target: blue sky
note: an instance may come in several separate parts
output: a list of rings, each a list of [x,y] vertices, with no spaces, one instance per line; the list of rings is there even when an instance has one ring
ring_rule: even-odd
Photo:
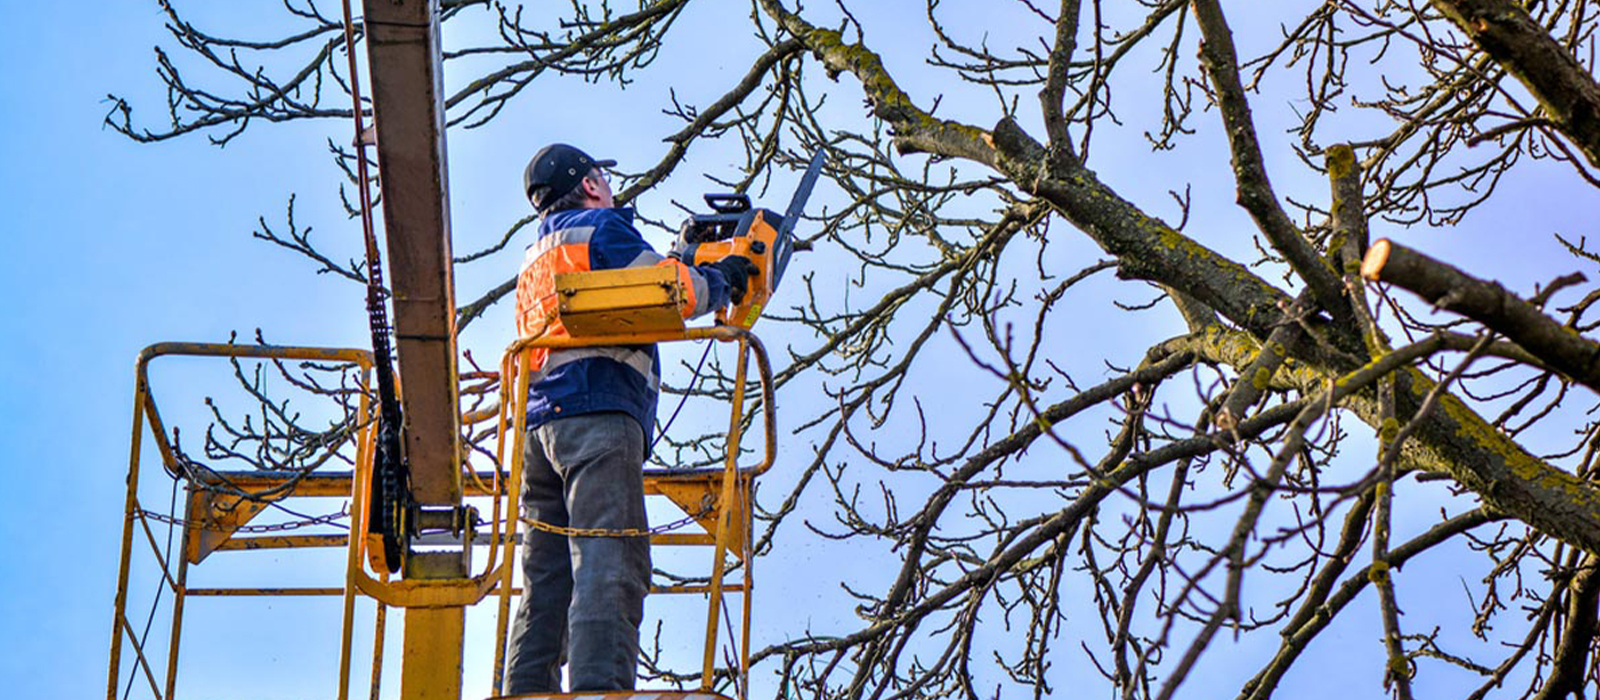
[[[325,345],[362,345],[365,331],[359,288],[327,276],[312,276],[299,258],[248,238],[258,215],[277,225],[289,194],[298,194],[297,218],[345,257],[357,252],[356,229],[340,215],[324,141],[350,135],[345,123],[290,125],[246,135],[223,150],[193,138],[140,147],[101,125],[108,91],[131,95],[144,121],[162,117],[151,45],[168,42],[158,9],[152,3],[13,3],[0,29],[0,65],[6,65],[7,90],[0,91],[0,201],[7,254],[1,261],[0,425],[5,425],[3,460],[12,482],[0,504],[0,535],[9,547],[0,570],[0,616],[12,631],[0,644],[0,674],[22,698],[90,697],[101,693],[114,590],[135,356],[142,347],[160,340],[220,341],[264,327],[273,341]],[[598,106],[592,111],[551,113],[457,136],[449,144],[457,252],[478,249],[526,212],[515,180],[528,151],[547,140],[604,132],[609,150],[593,147],[596,156],[654,163],[663,147],[634,120],[654,120],[665,90],[639,85],[630,92],[556,83]],[[1593,235],[1594,190],[1549,184],[1571,182],[1558,164],[1542,163],[1501,185],[1508,205],[1486,209],[1455,232],[1376,229],[1524,292],[1558,273],[1581,268],[1558,256],[1548,234]],[[696,70],[706,78],[701,85],[678,86],[680,96],[705,101],[743,72],[738,40],[664,57],[666,70]],[[510,338],[508,313],[501,308],[478,323],[464,343],[487,365]],[[1159,182],[1113,158],[1097,167],[1114,186],[1125,182],[1146,202],[1166,202]],[[1216,171],[1216,153],[1191,148],[1166,176],[1201,179]],[[669,197],[689,203],[707,182],[684,176],[640,205],[664,211]],[[1197,226],[1245,221],[1225,194],[1195,220]],[[508,270],[462,278],[461,299],[499,282]],[[1325,185],[1302,173],[1281,178],[1279,190],[1320,192]],[[793,610],[774,611],[827,629],[836,614],[818,609],[800,616]],[[714,147],[683,165],[684,173],[722,165]],[[797,571],[824,556],[808,542],[794,553]],[[1277,172],[1298,172],[1289,153],[1268,153]],[[1108,355],[1105,342],[1138,346],[1145,336],[1129,333],[1094,346]],[[905,71],[914,96],[923,65],[890,66]],[[1248,237],[1207,243],[1247,251]],[[295,642],[287,634],[264,642],[284,649]],[[1097,254],[1078,242],[1071,249],[1090,260]],[[774,565],[765,572],[793,573]]]

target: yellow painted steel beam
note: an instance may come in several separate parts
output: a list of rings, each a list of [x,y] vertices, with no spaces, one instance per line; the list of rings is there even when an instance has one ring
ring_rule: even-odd
[[[313,473],[300,477],[291,494],[296,497],[335,497],[348,498],[352,496],[352,472],[324,474]],[[218,476],[237,488],[252,493],[280,487],[295,476],[286,472],[248,471],[218,471]]]
[[[709,597],[701,689],[708,690],[713,686],[715,665],[715,647],[718,629],[717,624],[723,606],[724,576],[726,568],[726,554],[732,530],[733,508],[724,506],[718,509]],[[727,436],[726,464],[719,504],[731,504],[735,501],[739,479],[737,462],[742,429],[741,420],[750,344],[741,337],[735,367],[734,388],[730,424]],[[766,410],[770,416],[771,407],[769,403]]]
[[[667,586],[651,587],[651,594],[709,594],[712,590],[712,586],[701,584],[695,585]],[[747,588],[742,584],[724,584],[721,588],[721,592],[743,592]]]
[[[191,489],[187,501],[186,521],[197,527],[186,528],[185,536],[184,557],[188,563],[200,563],[208,555],[231,541],[234,533],[270,505],[266,502],[246,499],[237,495],[219,493],[202,489]]]
[[[216,551],[228,551],[309,548],[334,547],[347,546],[348,536],[344,534],[324,534],[322,535],[271,535],[251,537],[234,537],[216,547]]]
[[[137,645],[137,637],[128,626],[125,613],[131,561],[134,522],[139,511],[137,495],[139,480],[139,461],[144,423],[144,410],[148,385],[144,370],[145,360],[141,357],[137,374],[133,411],[133,421],[130,449],[129,473],[127,477],[124,513],[124,526],[121,540],[117,590],[114,602],[114,617],[109,656],[107,700],[116,700],[120,678],[123,632],[127,628],[129,638]],[[153,690],[155,684],[152,676],[151,683]]]
[[[401,676],[401,697],[407,700],[457,700],[461,695],[462,673],[462,648],[464,629],[464,609],[460,607],[410,608],[405,610],[404,653]]]
[[[191,588],[186,590],[187,595],[193,597],[295,597],[344,595],[345,588],[315,587],[257,587],[255,588]]]
[[[220,544],[214,551],[238,551],[345,547],[348,543],[348,534],[317,534],[313,535],[267,535],[248,537],[234,537]],[[711,534],[685,533],[660,533],[651,536],[651,544],[657,546],[709,546],[715,543]],[[488,544],[488,537],[481,534],[474,543],[479,546]]]
[[[327,497],[348,498],[352,496],[352,472],[333,472],[329,473],[314,473],[300,477],[293,491],[294,497]],[[243,490],[255,492],[280,486],[295,476],[285,472],[243,471],[218,471],[218,475],[224,478],[231,484]],[[483,497],[491,495],[487,488],[477,486],[477,482],[490,485],[494,478],[494,472],[478,472],[476,480],[469,480],[464,489],[464,495],[470,497]]]
[[[183,628],[183,620],[185,605],[187,598],[187,577],[189,562],[187,558],[180,556],[177,560],[178,575],[173,600],[168,648],[166,688],[163,698],[174,698],[179,664],[180,641]],[[189,542],[194,536],[196,531],[185,528],[183,538],[184,550],[189,549]]]
[[[703,595],[710,592],[711,586],[703,584],[690,584],[686,585],[666,586],[653,586],[649,589],[651,594],[696,594]],[[748,587],[743,584],[725,584],[723,588],[724,592],[744,592]],[[520,596],[523,592],[523,587],[517,586],[510,589],[510,596]],[[491,593],[500,595],[501,589],[497,586]]]
[[[659,546],[708,546],[714,544],[714,538],[708,534],[687,534],[664,533],[651,536],[651,544]]]

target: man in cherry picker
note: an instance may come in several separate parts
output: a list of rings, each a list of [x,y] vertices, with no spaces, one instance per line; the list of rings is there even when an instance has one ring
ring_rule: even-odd
[[[522,491],[523,518],[562,528],[615,531],[647,529],[641,469],[648,456],[648,433],[654,425],[661,365],[654,345],[593,347],[537,351],[528,400]],[[566,536],[529,528],[523,546],[524,590],[509,639],[503,693],[560,692],[560,665],[566,660],[572,692],[633,690],[644,599],[649,587],[651,570],[648,536]],[[633,210],[615,207],[606,169],[616,161],[594,159],[573,146],[555,143],[540,150],[524,170],[524,190],[542,219],[537,240],[527,250],[517,283],[516,320],[519,337],[539,333],[555,318],[555,274],[630,267],[667,266],[675,270],[684,292],[681,313],[688,319],[740,301],[757,266],[738,255],[695,267],[656,253],[633,225]]]

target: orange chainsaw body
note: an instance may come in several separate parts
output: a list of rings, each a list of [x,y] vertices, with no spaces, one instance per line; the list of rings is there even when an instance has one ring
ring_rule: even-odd
[[[754,263],[758,270],[748,281],[746,292],[739,304],[724,307],[717,312],[717,320],[724,324],[750,329],[759,318],[781,278],[782,265],[787,262],[787,247],[779,244],[779,232],[775,225],[782,216],[765,209],[752,209],[740,213],[736,219],[720,214],[697,216],[690,223],[699,223],[702,234],[732,227],[731,236],[718,240],[714,239],[688,244],[684,260],[693,265],[704,265],[734,255],[742,256]]]
[[[824,153],[819,151],[812,158],[785,213],[781,214],[762,208],[753,208],[746,194],[706,194],[704,200],[714,213],[695,215],[684,222],[671,254],[689,265],[706,265],[736,254],[753,262],[758,271],[748,280],[745,294],[738,304],[718,310],[716,319],[723,324],[748,329],[758,320],[782,279],[792,253],[799,248],[809,249],[809,244],[797,245],[793,233],[824,163]]]

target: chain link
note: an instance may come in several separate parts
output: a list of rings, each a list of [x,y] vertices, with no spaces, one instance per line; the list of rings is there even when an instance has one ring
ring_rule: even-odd
[[[338,512],[289,522],[254,525],[243,525],[231,528],[213,522],[185,519],[140,508],[135,514],[166,524],[180,526],[188,529],[248,533],[278,532],[298,529],[312,526],[332,524],[349,517],[349,510],[342,509]]]
[[[232,528],[206,521],[190,520],[140,508],[135,514],[158,522],[190,529],[252,533],[278,532],[334,523],[349,517],[348,510],[289,522],[254,525],[244,525]],[[675,521],[645,529],[629,528],[623,529],[577,528],[558,526],[539,521],[526,519],[521,520],[532,529],[568,537],[600,537],[621,538],[649,536],[678,530],[694,522],[699,515],[689,515]]]
[[[650,536],[680,529],[695,521],[698,514],[687,516],[676,521],[645,529],[630,528],[622,529],[580,528],[564,527],[525,518],[521,520],[532,529],[552,534],[570,537],[621,538]]]
[[[343,509],[334,513],[281,523],[246,525],[231,528],[212,522],[186,519],[140,508],[134,514],[162,523],[191,529],[251,533],[280,532],[314,526],[332,524],[349,517],[349,510]],[[529,519],[521,520],[532,529],[567,537],[618,538],[641,537],[666,533],[681,529],[694,522],[701,514],[689,515],[674,521],[645,529],[632,528],[618,529],[564,527]]]

